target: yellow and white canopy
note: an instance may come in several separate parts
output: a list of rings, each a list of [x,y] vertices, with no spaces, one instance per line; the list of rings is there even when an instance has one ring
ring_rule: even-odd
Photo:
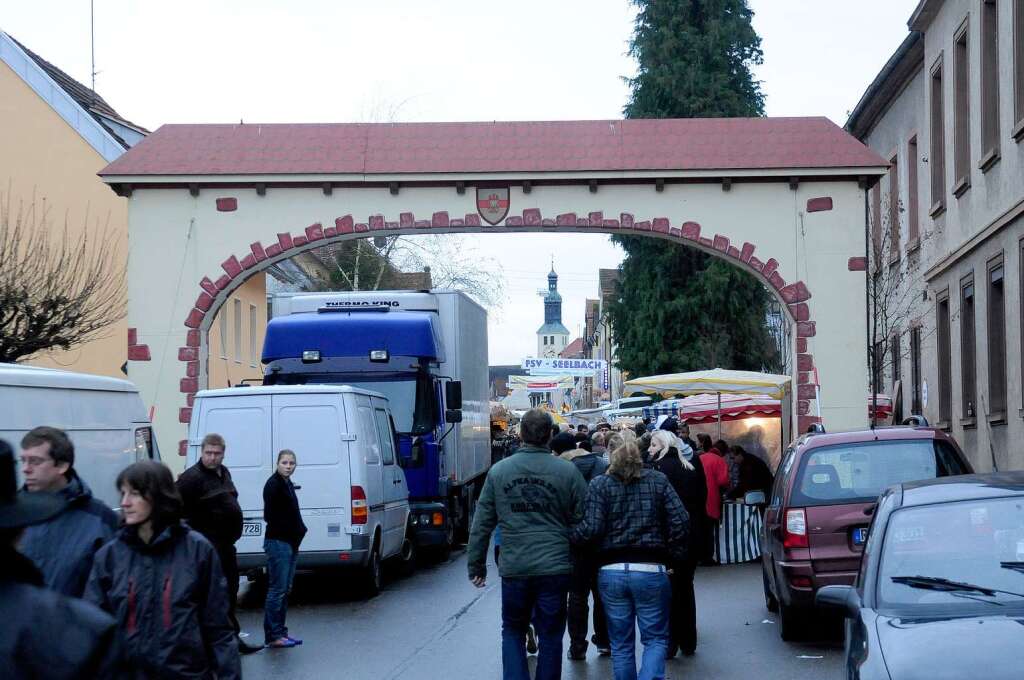
[[[766,395],[776,399],[782,399],[787,391],[792,380],[790,376],[715,368],[710,370],[643,377],[625,381],[624,392],[626,396],[641,394],[659,395],[665,398],[703,394],[725,393]]]

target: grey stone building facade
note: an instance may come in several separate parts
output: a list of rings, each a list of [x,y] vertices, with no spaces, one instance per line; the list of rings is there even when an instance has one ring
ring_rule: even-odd
[[[846,124],[847,130],[892,163],[888,175],[869,192],[868,206],[871,228],[868,264],[875,332],[871,336],[881,391],[890,392],[901,384],[903,413],[923,413],[929,421],[951,432],[979,470],[1024,468],[1024,372],[1024,0],[921,0],[908,22],[909,34],[866,91]]]

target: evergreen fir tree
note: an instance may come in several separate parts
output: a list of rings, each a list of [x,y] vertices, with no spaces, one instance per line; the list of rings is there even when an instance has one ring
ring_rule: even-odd
[[[663,242],[645,237],[613,236],[626,252],[618,299],[611,303],[610,314],[618,348],[618,366],[635,376],[718,367],[760,371],[771,364],[777,353],[765,322],[771,295],[757,279],[731,264],[692,248],[664,246]],[[629,118],[747,117],[764,115],[764,96],[750,69],[763,61],[759,38],[751,25],[752,14],[745,0],[633,0],[639,10],[629,53],[638,61],[637,77],[630,79],[631,97],[623,112]]]

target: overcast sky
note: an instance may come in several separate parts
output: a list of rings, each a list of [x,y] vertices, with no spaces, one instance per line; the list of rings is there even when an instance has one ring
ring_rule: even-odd
[[[636,11],[627,0],[519,0],[515,3],[480,0],[383,0],[356,2],[349,0],[95,0],[97,91],[125,118],[151,129],[170,122],[353,122],[392,117],[405,121],[618,119],[629,92],[621,79],[636,69],[626,52]],[[755,71],[766,93],[768,116],[825,115],[841,126],[871,80],[907,34],[906,22],[918,0],[750,0],[766,63]],[[604,236],[574,235],[463,236],[478,250],[495,255],[503,267],[508,297],[501,309],[491,312],[490,363],[515,363],[535,350],[535,330],[542,322],[542,304],[535,291],[543,286],[553,253],[564,300],[563,321],[574,334],[582,327],[584,298],[597,296],[597,267],[615,267],[622,255]],[[90,84],[90,0],[10,0],[0,14],[0,28],[86,85]]]

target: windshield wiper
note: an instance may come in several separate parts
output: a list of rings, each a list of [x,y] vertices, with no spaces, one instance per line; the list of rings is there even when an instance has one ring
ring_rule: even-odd
[[[1024,572],[1024,561],[1001,561],[1000,564],[1001,568]]]
[[[981,586],[969,583],[954,581],[940,577],[922,576],[895,576],[890,579],[895,583],[906,585],[910,587],[953,593],[975,592],[986,596],[993,597],[997,594],[1005,594],[1024,598],[1024,594],[1020,593]]]

